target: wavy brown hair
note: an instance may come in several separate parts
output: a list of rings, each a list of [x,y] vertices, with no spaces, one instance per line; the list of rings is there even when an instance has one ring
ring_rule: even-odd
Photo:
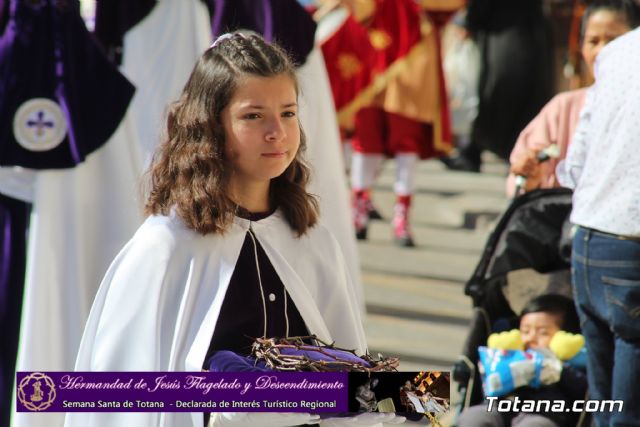
[[[145,208],[146,214],[167,215],[173,207],[187,226],[202,234],[222,233],[228,229],[238,208],[228,195],[229,180],[233,166],[225,154],[225,134],[221,119],[221,113],[228,105],[240,81],[247,76],[271,77],[284,74],[291,78],[298,94],[299,90],[294,66],[284,51],[276,45],[268,43],[259,36],[234,33],[218,41],[201,56],[183,90],[181,97],[172,105],[168,114],[165,139],[156,152],[150,171],[150,189]],[[318,221],[318,204],[316,198],[305,190],[310,177],[310,170],[303,157],[306,146],[306,138],[300,126],[300,146],[294,160],[281,175],[271,180],[269,197],[272,205],[279,208],[293,230],[302,235]]]

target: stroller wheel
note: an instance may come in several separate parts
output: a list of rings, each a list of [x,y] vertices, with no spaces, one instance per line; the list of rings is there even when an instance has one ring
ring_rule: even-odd
[[[471,372],[467,364],[464,361],[460,360],[456,362],[453,368],[453,379],[459,383],[464,384],[468,383],[471,377]]]

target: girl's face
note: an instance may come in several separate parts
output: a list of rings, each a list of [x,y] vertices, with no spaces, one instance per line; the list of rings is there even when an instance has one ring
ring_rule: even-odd
[[[596,56],[605,45],[614,39],[630,30],[628,25],[622,15],[614,11],[608,10],[599,10],[592,13],[587,21],[581,52],[589,70],[592,76]]]
[[[557,315],[545,312],[534,312],[523,315],[520,320],[520,330],[521,336],[525,349],[529,349],[548,348],[553,335],[560,330],[560,319]]]
[[[282,174],[295,158],[300,144],[300,132],[296,88],[292,79],[286,74],[269,77],[247,76],[241,80],[227,107],[223,111],[221,117],[226,139],[226,154],[234,169],[230,179],[234,188],[241,188],[258,183],[267,185],[270,180]]]

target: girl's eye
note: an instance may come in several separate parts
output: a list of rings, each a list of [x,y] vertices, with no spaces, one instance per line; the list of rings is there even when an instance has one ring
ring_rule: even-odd
[[[282,113],[282,116],[285,117],[289,118],[297,116],[295,115],[297,114],[293,111],[286,111]]]
[[[259,118],[259,115],[256,113],[249,113],[245,115],[244,118],[247,119],[251,120]]]

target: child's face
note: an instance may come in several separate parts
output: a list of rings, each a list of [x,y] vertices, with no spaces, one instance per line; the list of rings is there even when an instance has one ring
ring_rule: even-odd
[[[291,78],[284,74],[271,77],[248,76],[241,80],[227,107],[222,112],[222,123],[225,131],[226,143],[226,154],[235,168],[231,176],[232,185],[236,188],[243,188],[256,183],[264,184],[283,173],[296,156],[300,143],[300,129],[298,121],[298,110],[296,89]]]
[[[581,52],[591,74],[593,75],[593,67],[597,56],[601,49],[608,43],[619,36],[629,31],[630,29],[623,16],[616,12],[608,10],[599,10],[590,15],[587,21]]]
[[[548,348],[552,337],[556,332],[560,330],[561,320],[559,316],[545,312],[535,312],[523,315],[520,320],[520,330],[521,336],[525,349],[529,349]]]

